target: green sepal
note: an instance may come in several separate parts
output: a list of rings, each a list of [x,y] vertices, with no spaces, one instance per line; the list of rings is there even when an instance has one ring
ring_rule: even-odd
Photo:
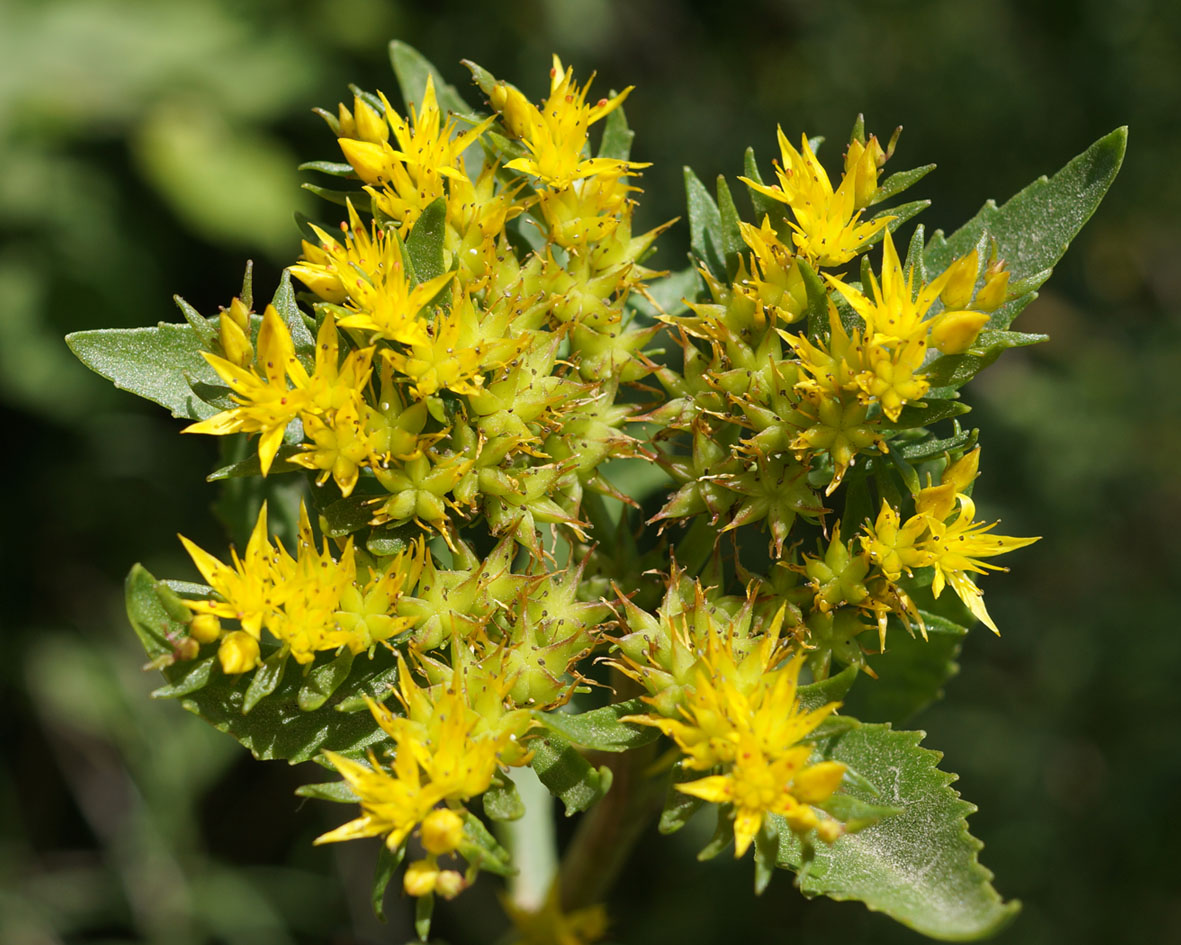
[[[174,417],[193,420],[207,419],[219,410],[206,403],[192,391],[186,376],[211,385],[220,385],[220,379],[201,355],[202,345],[199,337],[190,325],[160,322],[155,328],[100,329],[70,333],[65,339],[72,352],[85,366],[113,383],[115,387],[152,401],[170,410]]]
[[[302,189],[335,205],[346,207],[350,204],[360,213],[373,214],[372,200],[369,194],[361,188],[345,190],[324,187],[307,181],[300,183]]]
[[[732,845],[734,841],[733,819],[729,805],[716,805],[717,820],[714,833],[705,847],[696,856],[697,860],[703,862],[712,859]]]
[[[874,246],[883,239],[886,232],[893,233],[906,223],[931,205],[932,200],[917,200],[884,210],[872,217],[867,222],[880,219],[888,216],[892,218],[883,229],[874,234],[862,247],[862,251]]]
[[[441,196],[427,206],[417,220],[405,242],[405,250],[410,260],[417,282],[424,282],[443,274],[446,270],[444,259],[444,240],[446,229],[446,200]]]
[[[717,205],[707,189],[690,168],[686,166],[684,172],[687,209],[690,227],[690,247],[695,258],[705,266],[715,278],[722,282],[727,281],[727,277],[721,233],[722,227],[721,215]]]
[[[529,742],[529,746],[535,751],[530,765],[551,794],[563,801],[567,816],[588,809],[609,790],[612,779],[610,768],[602,767],[596,769],[565,739],[557,735],[547,735]]]
[[[385,893],[392,879],[403,860],[405,855],[405,844],[401,844],[394,852],[383,842],[380,846],[375,867],[374,881],[371,896],[371,901],[374,914],[380,922],[386,922],[384,911],[384,899]]]
[[[468,861],[480,870],[503,876],[513,875],[516,871],[508,851],[502,846],[479,818],[471,812],[464,810],[464,834],[457,851]]]
[[[314,667],[307,673],[297,695],[297,703],[301,711],[313,711],[320,708],[335,692],[348,676],[354,661],[354,655],[347,647],[340,655],[326,663]]]
[[[515,782],[502,774],[498,774],[491,786],[482,796],[484,812],[492,821],[505,822],[520,819],[526,811]]]
[[[747,185],[746,186],[755,216],[755,223],[761,226],[764,217],[769,218],[773,226],[781,237],[786,235],[786,225],[787,209],[786,204],[775,200]],[[748,146],[744,155],[744,176],[760,185],[764,184],[753,148]]]
[[[703,772],[687,769],[682,758],[673,767],[663,808],[661,812],[658,827],[659,832],[663,834],[671,834],[681,829],[705,802],[702,798],[677,790],[675,785],[699,779],[704,776]]]
[[[241,710],[243,715],[250,713],[260,701],[273,693],[278,685],[286,668],[289,655],[289,651],[285,646],[266,658],[254,672],[244,697]]]
[[[855,724],[820,747],[825,758],[842,762],[878,787],[879,797],[848,783],[844,792],[871,805],[901,808],[901,812],[857,833],[843,836],[830,846],[817,842],[812,860],[805,872],[805,844],[788,828],[780,829],[779,866],[800,871],[797,883],[806,896],[825,895],[838,900],[861,900],[870,910],[883,912],[901,923],[928,936],[948,940],[974,939],[993,934],[1011,920],[1019,907],[1016,902],[1004,903],[991,884],[991,875],[976,859],[982,843],[968,833],[965,817],[976,809],[949,786],[955,777],[936,768],[942,754],[920,747],[922,732],[896,732],[887,725]]]
[[[625,161],[629,159],[631,147],[635,134],[628,125],[622,104],[608,114],[604,122],[603,130],[597,157]]]
[[[641,699],[636,698],[579,714],[563,712],[534,712],[534,718],[572,744],[584,749],[613,752],[622,752],[653,742],[660,736],[659,730],[654,727],[619,721],[626,716],[646,713],[647,708]]]
[[[125,580],[125,600],[128,617],[150,660],[172,662],[176,654],[175,646],[187,635],[186,625],[192,616],[179,597],[163,583],[158,581],[141,565],[135,564]],[[187,670],[191,664],[181,663],[182,670]],[[182,671],[177,675],[188,675]]]
[[[347,781],[340,780],[328,782],[307,784],[297,787],[294,793],[298,796],[338,803],[359,803],[361,799],[353,790]]]
[[[995,240],[999,257],[1004,259],[1014,278],[1020,280],[1053,268],[1062,257],[1075,236],[1096,210],[1120,169],[1127,144],[1127,128],[1121,127],[1101,138],[1069,162],[1050,178],[1042,176],[998,207],[994,201],[988,201],[972,219],[948,238],[939,230],[931,238],[924,254],[929,271],[942,272],[957,258],[971,251],[985,234]],[[1023,304],[1020,298],[1000,307],[992,316],[990,327],[1007,328]]]

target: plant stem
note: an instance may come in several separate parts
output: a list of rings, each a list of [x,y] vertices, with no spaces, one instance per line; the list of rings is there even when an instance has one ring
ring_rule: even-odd
[[[556,841],[553,819],[554,800],[530,767],[509,768],[508,776],[514,783],[524,805],[525,813],[519,820],[500,823],[498,832],[518,871],[508,882],[509,895],[515,906],[530,911],[538,911],[544,904],[558,868]]]

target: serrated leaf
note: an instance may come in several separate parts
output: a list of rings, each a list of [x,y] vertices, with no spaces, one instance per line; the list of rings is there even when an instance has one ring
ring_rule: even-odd
[[[563,712],[535,712],[534,717],[549,729],[564,738],[573,745],[589,750],[616,752],[626,751],[654,741],[661,735],[657,728],[620,721],[624,716],[645,714],[647,708],[640,698],[636,698],[579,714]]]
[[[375,916],[382,922],[386,921],[383,905],[385,893],[396,871],[400,865],[405,855],[405,844],[400,845],[397,850],[391,851],[386,844],[381,843],[375,868],[374,884],[371,894],[371,901]]]
[[[587,809],[606,793],[611,784],[611,771],[605,767],[596,769],[565,739],[557,735],[550,735],[532,740],[529,744],[534,753],[531,765],[538,777],[552,795],[563,801],[567,816]]]
[[[851,665],[840,672],[823,680],[799,686],[796,695],[802,711],[811,711],[833,702],[839,702],[843,700],[857,678],[859,670],[857,666]]]
[[[978,436],[978,430],[973,428],[943,439],[925,438],[913,443],[900,444],[896,447],[901,456],[911,463],[915,463],[947,453],[963,452],[969,450],[974,446]]]
[[[349,675],[354,661],[354,654],[346,648],[339,656],[310,670],[306,676],[297,694],[297,704],[302,711],[313,711],[320,708],[330,698]]]
[[[219,378],[202,356],[200,341],[191,326],[161,322],[155,328],[103,329],[70,333],[65,339],[72,352],[87,367],[110,381],[118,388],[152,401],[170,410],[174,417],[195,420],[205,419],[218,412],[216,408],[204,402],[190,388],[186,375],[212,385],[219,385]]]
[[[1042,176],[999,207],[991,200],[967,223],[946,239],[939,230],[933,235],[924,252],[928,271],[942,273],[954,260],[970,251],[985,234],[996,241],[998,251],[1017,280],[1054,268],[1075,236],[1097,208],[1120,169],[1126,147],[1127,128],[1119,128],[1100,139],[1049,178]],[[1003,306],[994,313],[990,325],[994,328],[1007,328],[1015,316],[1020,299]]]
[[[867,657],[868,664],[878,675],[878,679],[868,679],[849,696],[846,707],[849,713],[864,721],[901,723],[913,717],[942,696],[943,687],[958,671],[957,659],[967,627],[929,612],[919,611],[927,627],[928,637],[925,641],[918,632],[913,636],[901,629],[892,629],[887,635],[885,653]]]
[[[712,196],[690,168],[684,167],[684,176],[686,199],[690,228],[690,247],[697,259],[704,264],[715,278],[725,282],[727,277],[721,240],[721,217],[720,212]]]
[[[598,157],[625,161],[629,159],[631,146],[635,133],[629,128],[624,111],[623,106],[617,106],[605,119]]]
[[[446,210],[445,198],[440,197],[426,207],[416,222],[405,242],[405,248],[418,282],[424,282],[443,274],[446,270],[444,262],[444,246]]]
[[[877,786],[880,797],[865,796],[853,787],[847,792],[869,803],[900,808],[902,812],[854,834],[843,836],[832,845],[816,844],[814,857],[798,883],[807,896],[822,894],[838,900],[861,900],[870,910],[883,912],[905,925],[928,936],[948,940],[976,939],[997,932],[1018,910],[1017,902],[1004,903],[991,884],[991,874],[977,861],[981,843],[967,832],[965,817],[976,809],[949,787],[955,777],[936,768],[942,755],[919,746],[923,733],[894,731],[887,725],[860,724],[834,737],[825,747],[824,757],[845,763]],[[784,825],[780,832],[779,865],[798,871],[804,864],[805,851],[798,837]]]

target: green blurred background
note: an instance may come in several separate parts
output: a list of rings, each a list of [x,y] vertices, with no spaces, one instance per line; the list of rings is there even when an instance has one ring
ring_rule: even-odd
[[[1181,5],[1170,0],[752,1],[735,14],[704,0],[517,0],[511,4],[375,3],[362,0],[0,0],[0,386],[10,481],[5,515],[0,646],[0,941],[10,945],[68,942],[399,943],[412,937],[401,898],[389,896],[390,925],[378,925],[367,904],[373,844],[313,848],[309,841],[343,813],[291,795],[308,773],[258,762],[178,708],[146,697],[153,685],[122,613],[120,581],[135,559],[159,574],[188,574],[175,532],[221,547],[205,477],[215,444],[182,436],[165,412],[114,390],[74,361],[60,339],[69,330],[175,321],[174,291],[208,313],[234,295],[247,256],[265,293],[299,248],[291,211],[315,212],[293,169],[301,159],[335,158],[333,140],[310,106],[334,106],[351,82],[394,92],[385,43],[396,36],[418,47],[466,92],[465,56],[541,96],[554,49],[584,74],[597,68],[596,91],[636,84],[627,107],[639,159],[651,161],[640,222],[653,225],[680,212],[680,165],[691,164],[703,179],[738,173],[747,143],[769,158],[776,124],[841,141],[858,110],[879,135],[905,123],[896,166],[940,165],[918,189],[936,200],[924,222],[953,229],[990,196],[1002,199],[1121,123],[1132,126],[1127,162],[1107,200],[1017,328],[1051,333],[1051,345],[1012,352],[968,390],[984,442],[983,515],[1004,517],[1006,532],[1047,536],[984,585],[1004,637],[974,631],[946,700],[917,720],[980,812],[971,821],[1001,892],[1026,904],[1001,943],[1181,941],[1181,822],[1172,810],[1181,789],[1181,644],[1173,578],[1179,575],[1181,308]],[[759,902],[750,898],[750,863],[696,863],[693,829],[645,843],[612,906],[621,942],[916,942],[920,938],[855,904],[801,901],[785,873]],[[437,933],[461,943],[493,941],[500,923],[491,877],[438,916]],[[684,224],[665,236],[664,264],[681,266]]]

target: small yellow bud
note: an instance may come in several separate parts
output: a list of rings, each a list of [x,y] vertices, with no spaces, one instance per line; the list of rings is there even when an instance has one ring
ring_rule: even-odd
[[[343,103],[339,103],[336,130],[338,137],[353,137],[355,133],[355,125],[353,115]]]
[[[979,268],[978,252],[974,250],[957,260],[949,267],[947,280],[941,293],[940,297],[947,309],[964,309],[971,300]]]
[[[357,138],[364,141],[375,143],[387,142],[389,135],[389,126],[382,115],[359,97],[354,97],[354,131]]]
[[[238,366],[244,367],[250,364],[254,358],[254,352],[248,335],[228,311],[223,311],[219,319],[220,329],[220,341],[223,352],[227,360]]]
[[[435,882],[435,891],[443,898],[448,900],[452,899],[465,889],[467,885],[462,875],[454,870],[445,870],[438,873]]]
[[[974,307],[990,312],[996,309],[1005,301],[1011,273],[1004,269],[1003,261],[995,264],[987,271],[984,284],[976,296],[974,302]]]
[[[884,154],[875,136],[871,136],[866,145],[854,139],[850,144],[845,156],[845,174],[854,178],[854,206],[859,209],[867,206],[878,188],[878,171],[884,160]]]
[[[460,816],[448,808],[439,808],[434,810],[424,819],[421,829],[422,844],[428,853],[439,855],[453,852],[459,845],[464,835],[464,822]]]
[[[235,631],[224,637],[217,653],[223,670],[227,674],[240,674],[248,671],[259,665],[260,650],[258,641],[246,631]]]
[[[821,821],[816,828],[816,832],[818,836],[823,842],[831,844],[841,836],[844,831],[842,825],[835,821],[826,819]]]
[[[190,621],[188,629],[189,636],[201,644],[213,643],[220,636],[221,626],[219,618],[212,614],[198,614]]]
[[[961,354],[973,344],[989,318],[987,313],[961,310],[942,313],[935,321],[930,334],[930,344],[945,354]]]
[[[840,784],[847,767],[839,762],[827,761],[810,766],[801,771],[793,780],[792,793],[801,803],[810,804],[820,803],[828,799]]]
[[[239,298],[235,297],[226,311],[238,326],[244,331],[248,331],[250,322],[250,311],[246,304]]]
[[[433,860],[423,859],[411,863],[406,869],[403,880],[403,887],[406,894],[415,897],[421,897],[429,895],[435,891],[437,881],[440,875]]]
[[[530,107],[529,102],[521,92],[501,81],[492,90],[489,96],[489,101],[493,109],[501,113],[501,120],[506,129],[517,138],[526,136],[530,127],[528,119]]]
[[[191,637],[187,637],[180,640],[177,644],[175,650],[177,660],[190,660],[196,658],[199,652],[199,645],[197,641]]]

